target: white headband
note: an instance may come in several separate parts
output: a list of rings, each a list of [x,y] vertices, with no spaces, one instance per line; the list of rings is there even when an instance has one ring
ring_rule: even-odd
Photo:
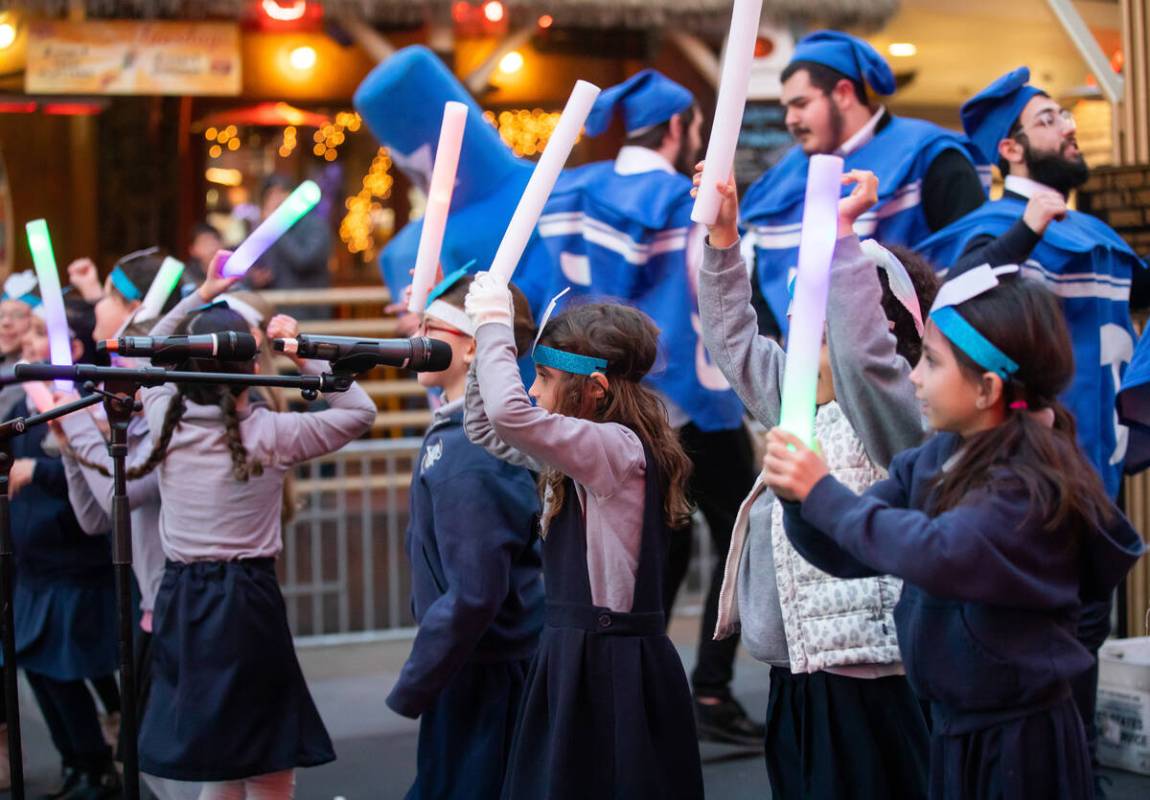
[[[436,299],[426,308],[424,314],[440,320],[473,337],[475,336],[475,325],[465,311],[442,300]]]
[[[903,264],[895,255],[872,238],[860,243],[863,251],[878,267],[886,272],[892,294],[913,318],[918,333],[921,337],[925,330],[921,307],[913,282]]]
[[[983,264],[946,281],[940,288],[931,309],[932,313],[940,308],[959,305],[996,287],[999,283],[998,276],[1021,271],[1018,265],[1005,265],[993,268],[988,264]]]

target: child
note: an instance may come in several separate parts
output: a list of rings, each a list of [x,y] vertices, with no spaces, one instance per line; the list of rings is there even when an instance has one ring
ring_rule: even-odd
[[[717,639],[741,629],[743,642],[754,657],[771,665],[764,754],[773,798],[846,798],[924,797],[926,791],[928,735],[920,706],[904,676],[892,614],[899,591],[899,581],[886,575],[857,581],[839,580],[809,564],[789,545],[783,531],[782,510],[760,478],[737,516],[720,603]],[[922,307],[928,307],[937,282],[929,266],[908,260],[913,275],[895,256],[871,243],[864,251],[851,226],[876,201],[878,185],[873,173],[855,171],[845,179],[858,185],[840,204],[838,237],[831,269],[826,339],[821,351],[815,432],[833,473],[858,491],[882,479],[893,454],[922,441],[921,415],[908,376],[921,344]],[[723,199],[718,221],[710,230],[700,277],[700,306],[705,344],[716,364],[759,422],[768,428],[778,423],[785,353],[773,340],[759,335],[748,276],[738,248],[738,207],[733,180],[718,188]]]
[[[469,367],[475,358],[474,328],[462,307],[473,277],[456,272],[433,290],[418,333],[450,344],[453,358],[446,371],[418,373],[421,386],[442,388],[444,401],[426,435],[412,482],[407,547],[412,569],[413,607],[419,627],[409,658],[387,702],[394,711],[408,717],[421,716],[417,776],[408,798],[498,798],[516,717],[543,620],[544,599],[540,559],[534,537],[539,505],[533,479],[528,470],[503,462],[468,440],[463,427],[463,402]],[[516,340],[524,352],[530,348],[534,326],[525,296],[515,289]]]
[[[140,727],[140,765],[145,772],[175,780],[207,780],[202,800],[239,797],[290,798],[294,792],[294,768],[325,763],[334,759],[331,743],[303,678],[293,645],[273,562],[282,549],[280,514],[284,475],[300,462],[335,450],[371,429],[376,408],[358,384],[345,393],[325,394],[330,409],[310,414],[278,413],[250,402],[242,387],[197,384],[145,388],[142,397],[155,448],[143,467],[158,468],[161,497],[160,534],[168,562],[155,603],[151,697]],[[209,267],[209,278],[156,325],[151,335],[248,332],[250,326],[233,310],[215,305],[187,316],[226,290],[234,281],[219,276],[220,254]],[[198,371],[250,371],[251,364],[193,358],[181,366]],[[289,317],[278,317],[269,322],[269,337],[293,337],[297,327]]]
[[[17,665],[24,670],[62,760],[63,782],[54,796],[102,798],[118,797],[119,779],[86,680],[102,680],[113,674],[118,666],[116,614],[112,563],[108,536],[85,536],[68,502],[65,470],[47,427],[30,431],[12,440],[13,465],[10,478],[12,534],[15,558],[14,607]],[[73,356],[79,363],[93,352],[91,335],[93,321],[89,308],[68,304],[69,324],[73,332]],[[31,362],[47,361],[49,349],[45,320],[35,314],[24,337],[22,357]],[[11,412],[18,417],[33,413],[22,399]]]
[[[1107,596],[1144,549],[1135,531],[1107,497],[1098,476],[1075,443],[1074,421],[1057,399],[1073,376],[1072,346],[1056,298],[1039,282],[996,273],[985,265],[943,285],[926,330],[922,357],[911,376],[936,437],[894,458],[889,477],[860,496],[829,475],[824,461],[791,435],[776,429],[769,436],[765,468],[767,483],[788,503],[785,531],[796,548],[824,570],[850,579],[887,572],[905,580],[895,616],[907,676],[921,697],[931,702],[930,797],[935,798],[1092,798],[1094,789],[1082,721],[1071,699],[1069,681],[1091,666],[1090,653],[1074,636],[1082,605]]]
[[[469,416],[487,414],[494,437],[533,460],[543,470],[544,504],[542,527],[547,620],[525,693],[502,792],[507,800],[578,798],[702,798],[703,791],[691,696],[680,659],[664,630],[662,581],[670,531],[683,523],[690,511],[684,493],[689,465],[659,399],[640,383],[656,360],[658,330],[644,314],[622,306],[596,303],[569,309],[545,325],[534,355],[538,371],[528,399],[517,368],[509,289],[492,276],[480,274],[470,288],[465,307],[476,326],[478,392],[482,402],[469,409]],[[483,420],[472,419],[467,429],[483,428]]]
[[[41,302],[37,291],[38,283],[34,272],[29,270],[8,276],[3,285],[3,292],[0,296],[0,365],[11,367],[20,360],[24,336],[31,324],[33,311]],[[13,407],[25,397],[23,387],[18,384],[11,384],[0,389],[0,421],[11,419]]]

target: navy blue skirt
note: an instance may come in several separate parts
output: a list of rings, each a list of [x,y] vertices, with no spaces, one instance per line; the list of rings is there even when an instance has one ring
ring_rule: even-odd
[[[466,662],[441,692],[434,704],[421,715],[417,759],[418,767],[416,779],[405,800],[472,800],[476,798],[498,799],[531,659],[505,662],[489,663]]]
[[[190,781],[225,781],[331,762],[335,757],[332,744],[307,687],[294,648],[272,558],[224,562],[168,563],[155,603],[151,649],[151,689],[140,730],[140,762],[142,771],[165,778]]]
[[[17,579],[14,583],[14,622],[17,667],[60,681],[70,681],[103,677],[114,673],[118,668],[117,614],[112,573],[108,569],[106,577],[75,580]]]
[[[1093,774],[1081,718],[1072,700],[1068,698],[1053,707],[969,733],[931,736],[930,800],[1091,800],[1094,796]]]

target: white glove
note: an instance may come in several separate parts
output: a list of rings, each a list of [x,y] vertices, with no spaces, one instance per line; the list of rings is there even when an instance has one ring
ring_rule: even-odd
[[[513,328],[512,296],[509,288],[490,273],[479,272],[472,283],[465,300],[465,310],[477,329],[485,324],[496,323],[505,325],[509,328]]]

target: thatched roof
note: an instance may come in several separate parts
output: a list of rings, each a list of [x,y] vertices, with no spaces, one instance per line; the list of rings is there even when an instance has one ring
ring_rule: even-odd
[[[550,14],[558,25],[575,25],[593,27],[659,27],[671,25],[685,25],[693,32],[726,28],[732,0],[503,0],[514,18]],[[764,0],[764,17],[780,22],[874,29],[880,27],[898,11],[900,0]],[[91,18],[166,18],[241,17],[253,8],[252,0],[82,0]],[[418,24],[430,13],[449,13],[452,0],[321,0],[328,14],[351,12],[379,24]],[[64,16],[72,0],[0,0],[0,8],[22,8],[53,17]]]

